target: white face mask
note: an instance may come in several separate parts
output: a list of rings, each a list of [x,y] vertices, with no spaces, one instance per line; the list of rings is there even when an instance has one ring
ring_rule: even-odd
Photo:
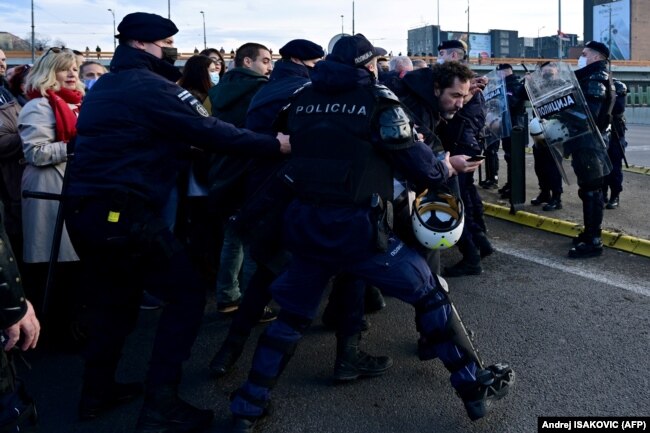
[[[209,72],[211,83],[216,86],[219,82],[220,78],[219,72]]]
[[[437,57],[436,63],[441,64],[445,63],[445,59],[441,57],[439,57],[438,59]]]
[[[586,66],[587,66],[587,58],[584,56],[580,56],[578,60],[577,65],[578,69],[583,68]]]

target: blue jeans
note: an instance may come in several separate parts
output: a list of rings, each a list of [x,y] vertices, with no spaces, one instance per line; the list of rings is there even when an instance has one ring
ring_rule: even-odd
[[[235,301],[241,297],[243,292],[247,286],[256,268],[255,262],[251,259],[248,246],[244,246],[240,238],[234,231],[230,223],[227,223],[225,228],[216,287],[216,297],[218,303],[229,303]]]

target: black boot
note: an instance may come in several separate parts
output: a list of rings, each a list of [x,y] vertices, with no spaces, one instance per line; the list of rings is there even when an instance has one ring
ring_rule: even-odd
[[[568,256],[571,258],[587,258],[599,256],[603,253],[603,245],[601,237],[591,237],[593,238],[584,241],[578,242],[577,245],[570,249]]]
[[[485,232],[478,232],[473,234],[474,243],[478,246],[481,258],[484,258],[494,253],[495,249],[491,244]]]
[[[620,203],[619,195],[617,194],[612,193],[612,194],[605,207],[610,210],[618,208]]]
[[[113,382],[100,389],[95,389],[94,387],[84,386],[79,405],[79,418],[82,420],[90,420],[95,419],[107,412],[121,405],[129,402],[140,396],[143,392],[143,384],[138,382],[130,383],[117,383]]]
[[[515,372],[506,364],[495,364],[477,372],[477,382],[457,391],[463,402],[469,418],[474,421],[484,417],[489,412],[494,401],[501,399],[507,395],[510,387],[514,385],[515,379]]]
[[[531,204],[535,206],[541,205],[541,204],[550,202],[551,197],[550,192],[546,190],[542,190],[538,195],[537,197],[531,200]]]
[[[180,399],[177,394],[177,388],[171,385],[158,387],[148,391],[136,427],[136,433],[181,433],[200,432],[208,428],[212,421],[214,414],[212,410],[199,409]]]
[[[381,310],[386,307],[386,303],[380,290],[376,287],[371,285],[367,285],[365,291],[364,295],[364,299],[365,313],[367,314],[377,312]]]
[[[352,336],[337,336],[337,356],[335,364],[334,377],[335,381],[351,381],[361,377],[370,377],[382,375],[394,364],[390,357],[382,356],[372,356],[364,352],[359,349],[360,334],[356,334]]]
[[[463,259],[457,263],[449,267],[445,267],[443,270],[443,277],[456,277],[468,275],[481,275],[482,270],[479,250],[473,247],[468,247],[469,249],[463,252]]]
[[[557,193],[553,192],[552,197],[543,208],[544,211],[550,211],[563,209],[562,208],[561,193]]]
[[[602,190],[586,191],[580,189],[579,193],[583,206],[583,215],[585,226],[585,230],[580,236],[578,243],[569,251],[568,256],[571,258],[587,258],[601,255],[603,251],[603,246],[601,236],[601,228],[603,217],[602,194]]]
[[[222,377],[231,371],[236,362],[241,355],[242,354],[247,337],[246,336],[232,335],[229,334],[226,339],[209,364],[209,370],[214,377]]]

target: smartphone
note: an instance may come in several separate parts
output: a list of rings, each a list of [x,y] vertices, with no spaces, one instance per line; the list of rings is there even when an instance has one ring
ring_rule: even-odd
[[[468,161],[471,162],[481,161],[485,159],[485,156],[483,155],[476,155],[469,158]]]

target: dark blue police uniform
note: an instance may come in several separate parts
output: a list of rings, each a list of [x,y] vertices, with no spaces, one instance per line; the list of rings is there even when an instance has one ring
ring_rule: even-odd
[[[603,219],[603,190],[605,170],[609,162],[606,150],[598,143],[590,143],[571,152],[572,166],[576,175],[579,188],[578,193],[583,205],[584,230],[574,242],[576,246],[569,251],[569,257],[578,258],[594,256],[602,253],[601,227]],[[574,71],[592,116],[606,144],[608,140],[607,129],[611,121],[611,114],[615,99],[615,90],[607,66],[607,60],[600,60]]]
[[[604,199],[607,201],[606,208],[611,210],[619,206],[619,196],[623,189],[623,173],[622,168],[627,142],[625,136],[627,127],[625,117],[626,99],[628,91],[626,84],[614,78],[612,78],[616,92],[616,97],[612,112],[612,120],[610,137],[608,149],[608,155],[612,164],[612,170],[605,178],[605,184],[603,189],[604,195]],[[608,191],[610,192],[609,199],[607,199]]]
[[[361,35],[341,39],[326,60],[318,63],[312,74],[312,85],[305,87],[289,107],[287,124],[292,141],[292,156],[286,176],[293,181],[298,198],[291,203],[285,215],[285,240],[294,257],[290,267],[272,286],[273,297],[282,308],[277,320],[268,327],[260,338],[247,381],[235,394],[231,404],[236,432],[250,432],[259,418],[265,414],[271,390],[317,311],[327,281],[335,274],[344,272],[378,287],[385,293],[415,306],[423,359],[440,358],[451,373],[451,382],[464,399],[470,418],[478,415],[467,405],[478,386],[477,377],[480,361],[468,340],[459,338],[460,333],[448,332],[457,316],[440,280],[432,274],[422,256],[395,237],[387,226],[387,201],[392,198],[393,171],[398,170],[419,186],[438,187],[448,176],[447,169],[426,144],[414,140],[411,125],[396,97],[386,88],[375,84],[374,76],[362,66],[373,57],[374,47]]]
[[[191,94],[175,84],[179,73],[171,64],[126,44],[119,44],[111,65],[111,71],[100,79],[86,97],[77,125],[78,131],[74,162],[68,166],[69,181],[66,204],[66,225],[87,275],[87,300],[90,333],[85,354],[84,390],[100,395],[102,390],[110,389],[125,339],[135,326],[139,304],[144,288],[166,302],[159,323],[147,376],[148,394],[159,389],[175,388],[181,379],[181,364],[188,358],[203,315],[206,286],[195,271],[186,253],[162,219],[161,211],[176,181],[180,169],[186,165],[191,146],[203,146],[205,151],[225,152],[251,156],[279,154],[280,144],[275,138],[240,129],[210,116]],[[142,415],[138,427],[149,428],[151,422],[162,431],[171,431],[166,419],[153,420]]]

